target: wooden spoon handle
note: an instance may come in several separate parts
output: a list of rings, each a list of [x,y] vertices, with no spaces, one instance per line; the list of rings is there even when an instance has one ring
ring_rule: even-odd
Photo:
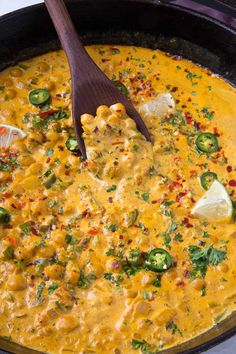
[[[75,82],[76,80],[73,78],[79,77],[79,73],[83,68],[84,63],[89,62],[91,63],[91,59],[85,50],[81,42],[65,5],[64,0],[44,0],[46,6],[53,22],[61,43],[64,50],[67,56],[68,62],[69,62],[72,80],[72,115],[74,127],[76,126],[75,133],[79,146],[81,153],[86,160],[86,150],[84,142],[82,138],[83,129],[81,123],[80,114],[76,110],[78,98],[78,88]]]
[[[80,40],[77,32],[74,26],[64,2],[64,0],[44,0],[46,6],[53,22],[61,43],[63,48],[67,55],[71,70],[75,70],[76,66],[78,70],[78,65],[79,61],[77,56],[80,55],[80,62],[84,56],[87,61],[88,59],[88,55],[83,46]]]

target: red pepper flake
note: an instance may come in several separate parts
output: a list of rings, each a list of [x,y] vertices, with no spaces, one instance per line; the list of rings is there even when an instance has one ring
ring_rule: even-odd
[[[13,195],[12,194],[8,192],[6,192],[3,194],[4,198],[8,199],[9,198]]]
[[[183,275],[185,278],[190,278],[190,272],[188,270],[184,270]]]
[[[31,227],[30,230],[33,235],[38,235],[38,234],[37,230],[33,227]]]
[[[15,209],[17,209],[16,205],[13,203],[10,205]]]
[[[156,200],[151,201],[152,204],[155,204],[159,201]]]
[[[0,127],[0,135],[4,135],[7,131],[7,128],[5,127]]]
[[[179,202],[181,202],[183,197],[187,195],[188,191],[187,190],[183,190],[183,191],[179,193],[176,197],[176,201]]]
[[[215,134],[218,138],[220,135],[218,131],[217,127],[214,127],[214,136]]]
[[[227,168],[227,172],[230,172],[228,173],[232,172],[232,166],[228,165]]]
[[[18,205],[20,209],[21,208],[24,208],[26,206],[26,202],[24,201],[19,201]]]
[[[82,217],[89,218],[91,217],[91,213],[86,211],[82,213]]]
[[[185,283],[182,279],[180,282],[179,280],[176,284],[176,286],[184,286],[185,284]]]
[[[174,158],[174,162],[177,164],[179,164],[180,160],[181,162],[181,157],[177,156],[175,157]]]
[[[104,58],[101,59],[101,60],[103,63],[106,62],[110,61],[110,59]]]
[[[98,230],[99,229],[93,228],[89,230],[88,229],[88,234],[93,236],[98,234]]]
[[[123,144],[123,142],[121,141],[116,141],[118,142],[113,142],[112,145],[116,145]]]
[[[236,187],[236,181],[234,180],[230,180],[229,182],[229,186],[234,187]]]
[[[189,221],[189,219],[185,217],[183,220],[183,224],[188,228],[194,227],[193,226]]]
[[[51,159],[49,156],[46,160],[46,163],[48,163],[52,160]]]
[[[42,120],[43,119],[54,114],[59,112],[59,110],[48,110],[50,111],[43,112],[39,114],[39,116]]]

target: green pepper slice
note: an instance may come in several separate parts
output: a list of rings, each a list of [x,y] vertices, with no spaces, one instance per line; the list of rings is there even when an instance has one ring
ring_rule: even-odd
[[[217,179],[217,174],[213,172],[205,172],[205,174],[204,172],[200,178],[200,182],[202,187],[206,190],[208,190],[214,181],[215,180]]]
[[[10,214],[5,208],[1,207],[0,207],[0,224],[8,224],[10,222],[11,218]]]
[[[209,153],[217,152],[219,147],[217,138],[214,134],[207,132],[199,135],[195,142],[198,149],[202,152]]]
[[[49,91],[46,89],[36,89],[32,91],[31,91],[29,95],[29,99],[30,103],[36,106],[46,104],[49,100],[51,96]]]
[[[172,257],[166,250],[159,248],[155,248],[149,253],[145,262],[146,267],[150,270],[156,272],[162,272],[167,270],[172,267],[173,263],[173,261]]]
[[[68,150],[72,152],[78,152],[79,150],[79,148],[78,143],[76,138],[72,136],[70,136],[67,140],[65,144]]]

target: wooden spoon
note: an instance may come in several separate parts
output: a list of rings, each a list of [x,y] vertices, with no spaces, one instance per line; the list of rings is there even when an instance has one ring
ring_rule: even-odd
[[[127,113],[136,123],[139,130],[145,137],[149,141],[151,141],[149,133],[146,126],[140,116],[131,103],[115,86],[99,68],[87,53],[82,44],[76,31],[65,5],[63,0],[44,0],[49,13],[61,42],[62,46],[66,53],[70,68],[72,80],[72,114],[75,133],[82,156],[86,159],[86,149],[82,135],[83,131],[81,123],[81,114],[88,113],[94,115],[97,109],[100,105],[105,105],[109,106],[119,102],[123,104],[126,108]]]

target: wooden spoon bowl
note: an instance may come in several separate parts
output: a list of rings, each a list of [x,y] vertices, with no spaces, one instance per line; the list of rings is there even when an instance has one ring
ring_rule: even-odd
[[[151,141],[147,128],[139,114],[126,96],[122,94],[118,88],[113,83],[99,68],[90,57],[84,48],[81,42],[70,17],[63,0],[44,0],[49,13],[61,42],[62,46],[66,53],[70,68],[72,83],[72,114],[75,133],[81,153],[85,159],[87,158],[85,145],[82,137],[83,129],[81,123],[81,115],[85,113],[95,114],[97,109],[100,105],[105,105],[109,106],[119,102],[125,106],[127,113],[136,123],[137,127],[147,140]]]

